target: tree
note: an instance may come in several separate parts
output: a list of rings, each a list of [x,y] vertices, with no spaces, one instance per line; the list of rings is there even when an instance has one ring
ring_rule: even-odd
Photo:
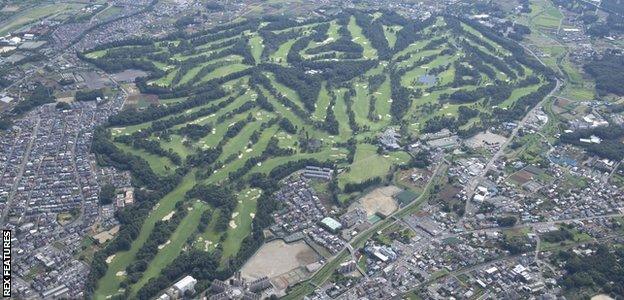
[[[600,94],[605,94],[612,93],[620,96],[624,95],[624,56],[610,53],[606,53],[602,58],[595,58],[589,63],[584,66],[584,70],[592,76],[596,81],[596,88]]]
[[[115,198],[115,187],[108,183],[102,186],[99,196],[99,200],[100,204],[104,205],[111,204]]]
[[[41,84],[37,84],[37,85],[30,95],[23,101],[17,103],[13,109],[14,114],[21,114],[26,112],[38,106],[48,103],[53,103],[55,100],[52,89],[45,86]]]
[[[63,111],[71,109],[71,107],[68,103],[64,102],[57,102],[55,106],[58,109]]]
[[[10,129],[12,125],[12,121],[8,118],[4,117],[1,119],[0,120],[0,130],[6,130]]]
[[[94,101],[98,99],[96,98],[104,99],[104,95],[102,90],[100,89],[96,89],[98,90],[81,91],[77,91],[75,94],[75,100],[78,101]]]
[[[516,217],[512,216],[506,216],[504,217],[500,217],[496,220],[500,227],[511,227],[515,225],[517,221]]]

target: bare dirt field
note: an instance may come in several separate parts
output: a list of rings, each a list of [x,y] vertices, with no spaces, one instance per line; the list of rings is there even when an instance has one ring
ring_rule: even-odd
[[[243,277],[248,278],[255,279],[267,276],[271,278],[288,272],[292,270],[319,261],[320,257],[312,248],[302,241],[288,244],[281,240],[275,240],[263,245],[253,257],[245,264],[241,270]]]
[[[489,132],[482,132],[469,139],[464,142],[469,147],[474,148],[478,148],[495,145],[499,145],[503,144],[507,139],[503,136]]]
[[[398,209],[398,205],[393,196],[402,191],[400,188],[395,186],[387,186],[378,188],[372,191],[363,197],[359,201],[361,205],[367,213],[367,216],[371,216],[378,212],[385,215],[389,215]]]
[[[111,230],[101,232],[93,236],[93,238],[97,240],[100,244],[102,244],[109,240],[113,239],[119,230],[120,226],[118,225],[110,229]]]
[[[148,75],[145,71],[133,69],[129,69],[118,73],[112,75],[112,77],[117,81],[130,83],[128,82],[133,82],[137,79],[135,78],[144,77]]]
[[[105,87],[111,83],[109,79],[98,74],[99,73],[93,72],[83,72],[78,75],[78,76],[82,78],[84,81],[84,83],[88,89],[100,89]]]

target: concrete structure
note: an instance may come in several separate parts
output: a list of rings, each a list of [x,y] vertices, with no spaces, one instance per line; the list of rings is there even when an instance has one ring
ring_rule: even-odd
[[[387,150],[396,150],[401,148],[398,142],[401,137],[401,135],[393,128],[388,128],[387,130],[382,133],[379,137],[379,142],[383,148],[384,147]]]
[[[186,291],[194,291],[194,287],[197,282],[197,280],[191,276],[189,275],[176,282],[173,286],[173,287],[179,291],[179,293],[183,295]]]
[[[209,290],[210,295],[207,299],[214,300],[236,299],[249,300],[258,300],[262,298],[262,291],[272,287],[272,286],[268,277],[263,277],[250,282],[241,277],[241,272],[238,272],[226,282],[218,280],[213,281]]]
[[[330,217],[326,217],[320,221],[320,225],[326,229],[334,233],[340,231],[338,230],[342,229],[342,224],[336,220]]]
[[[321,179],[332,180],[333,170],[329,168],[324,168],[313,166],[307,166],[304,170],[304,176],[310,178],[319,178]]]

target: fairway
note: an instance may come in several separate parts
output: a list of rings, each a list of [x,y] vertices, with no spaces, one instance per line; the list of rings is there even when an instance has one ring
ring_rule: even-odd
[[[166,266],[172,262],[177,257],[190,236],[197,227],[201,213],[207,209],[206,205],[198,201],[197,201],[189,208],[191,209],[188,214],[183,220],[171,236],[167,244],[161,245],[163,248],[159,249],[158,253],[150,264],[141,280],[134,285],[131,290],[133,291],[137,291],[146,283],[148,279],[158,276]]]
[[[190,172],[184,179],[181,185],[179,186],[160,200],[155,208],[149,215],[141,228],[139,235],[132,244],[130,250],[122,252],[116,253],[114,258],[108,266],[108,269],[104,277],[101,278],[98,283],[98,289],[94,295],[95,299],[106,299],[108,295],[113,295],[119,293],[119,286],[123,278],[123,273],[125,269],[132,261],[136,253],[146,240],[153,229],[156,221],[161,220],[174,209],[176,203],[182,200],[185,193],[194,186],[195,182],[194,173]]]
[[[367,59],[372,58],[376,56],[376,50],[370,45],[370,41],[363,35],[362,30],[360,26],[356,24],[355,17],[351,17],[349,20],[348,28],[352,35],[353,41],[361,45],[364,49],[363,53],[363,57]]]
[[[435,132],[447,127],[469,132],[500,123],[501,107],[514,113],[510,118],[519,118],[552,83],[549,78],[512,53],[514,45],[503,44],[476,23],[448,16],[419,21],[388,15],[381,11],[320,17],[301,24],[279,19],[269,21],[243,20],[221,25],[204,32],[100,48],[84,52],[84,59],[113,74],[123,72],[123,64],[136,65],[151,75],[145,81],[135,84],[141,93],[158,96],[158,105],[126,109],[109,119],[106,130],[107,151],[120,153],[102,153],[104,159],[123,157],[133,162],[128,168],[157,190],[173,182],[179,183],[157,202],[142,224],[132,224],[140,231],[127,250],[111,256],[106,273],[98,280],[94,297],[99,300],[122,292],[125,286],[131,296],[152,294],[154,280],[166,280],[163,275],[179,256],[189,251],[198,251],[199,255],[218,255],[219,270],[231,271],[230,266],[241,267],[262,243],[263,230],[277,207],[269,194],[285,176],[308,165],[329,165],[336,169],[337,186],[333,205],[344,206],[363,192],[352,188],[373,179],[377,185],[390,183],[392,170],[407,166],[413,155],[406,146],[421,134]],[[402,134],[395,149],[386,149],[379,141],[380,135],[391,127]],[[142,249],[152,232],[162,233],[166,241],[147,256]],[[176,203],[189,210],[166,230],[156,226],[176,209]],[[300,263],[289,258],[282,269],[294,267]],[[126,268],[138,264],[147,266],[139,270]],[[389,201],[383,211],[395,210]],[[571,77],[582,79],[570,69]],[[373,212],[376,203],[367,203]]]
[[[339,176],[339,184],[342,186],[347,183],[358,183],[377,176],[382,177],[388,174],[390,165],[404,163],[409,159],[409,155],[404,152],[395,152],[390,155],[378,155],[376,152],[377,148],[372,145],[363,144],[358,146],[356,153],[354,162],[350,167],[349,171]]]
[[[224,260],[234,255],[238,252],[242,240],[250,234],[252,221],[255,216],[256,208],[256,200],[260,195],[261,190],[253,189],[248,189],[240,192],[238,197],[239,201],[237,207],[232,216],[227,233],[227,238],[223,243],[223,258]]]

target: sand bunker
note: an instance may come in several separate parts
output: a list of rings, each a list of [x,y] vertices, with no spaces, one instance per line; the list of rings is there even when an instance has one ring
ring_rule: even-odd
[[[167,221],[171,219],[175,213],[175,211],[171,211],[171,212],[162,218],[162,221]]]
[[[106,263],[109,264],[112,262],[115,256],[115,254],[112,255],[106,258]]]
[[[158,246],[159,251],[161,249],[162,249],[169,244],[170,244],[171,241],[169,240],[168,239],[166,243],[165,241],[165,243]]]

